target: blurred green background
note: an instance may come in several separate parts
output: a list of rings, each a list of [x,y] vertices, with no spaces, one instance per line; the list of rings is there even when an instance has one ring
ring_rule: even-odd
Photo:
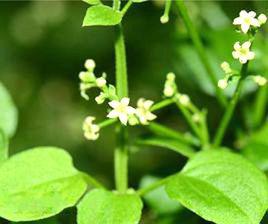
[[[113,189],[113,164],[114,136],[112,127],[101,131],[101,136],[97,142],[90,142],[84,139],[81,127],[84,119],[87,115],[96,116],[99,122],[106,117],[106,106],[96,106],[94,99],[96,92],[91,93],[91,100],[87,102],[80,97],[78,73],[83,69],[84,61],[88,58],[93,58],[97,65],[96,72],[100,74],[105,71],[110,82],[114,83],[114,53],[113,49],[114,35],[113,28],[82,28],[81,25],[87,6],[84,2],[77,1],[28,1],[10,2],[0,2],[0,79],[10,91],[19,110],[19,120],[18,131],[11,141],[10,154],[41,145],[51,145],[64,148],[72,154],[76,167],[91,174]],[[218,124],[222,111],[214,96],[213,91],[185,28],[175,8],[171,12],[170,22],[162,26],[159,19],[163,12],[163,1],[151,1],[133,6],[124,19],[125,38],[127,49],[130,96],[133,103],[139,98],[143,97],[157,101],[161,100],[165,74],[171,71],[175,72],[180,91],[189,94],[194,102],[200,107],[207,107],[209,112],[209,125],[212,135]],[[198,28],[215,72],[219,78],[224,77],[219,65],[224,59],[239,67],[231,57],[233,43],[241,38],[232,25],[232,19],[237,16],[241,9],[254,10],[259,13],[268,14],[268,1],[190,1],[187,5],[195,24]],[[164,176],[178,171],[185,164],[185,159],[174,152],[149,147],[138,149],[132,149],[129,168],[130,185],[136,188],[144,175]],[[231,129],[227,133],[224,144],[234,149],[239,130],[246,131],[250,124],[251,107],[258,87],[249,81],[238,109]],[[205,222],[189,211],[181,210],[171,215],[160,215],[145,209],[143,223],[169,224],[174,223],[196,224]],[[263,33],[259,35],[254,46],[257,58],[250,68],[250,72],[268,77],[268,41],[267,36],[268,26],[266,25]],[[173,128],[184,132],[189,130],[181,115],[176,108],[172,106],[158,113],[159,121]],[[75,223],[75,209],[69,209],[57,217],[43,223]],[[137,128],[133,128],[133,138],[139,134],[147,133]],[[234,85],[227,88],[226,95],[232,93]],[[241,108],[246,110],[242,115]]]

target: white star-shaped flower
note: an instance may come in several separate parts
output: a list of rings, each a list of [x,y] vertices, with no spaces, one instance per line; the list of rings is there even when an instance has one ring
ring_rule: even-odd
[[[234,25],[240,25],[243,33],[247,33],[251,26],[254,27],[260,27],[260,23],[258,19],[256,17],[255,19],[256,13],[253,11],[248,12],[244,10],[242,10],[239,15],[239,17],[235,18],[233,22]]]
[[[239,59],[240,63],[244,64],[248,62],[247,61],[254,59],[255,55],[255,53],[251,51],[250,50],[251,43],[250,41],[246,41],[248,42],[244,42],[241,46],[239,41],[234,44],[234,52],[233,50],[232,54],[235,59]]]
[[[150,100],[145,100],[144,98],[140,98],[137,103],[137,107],[136,112],[137,117],[138,117],[141,124],[146,125],[150,123],[147,121],[151,121],[155,119],[156,117],[150,110],[154,102]]]
[[[95,140],[99,137],[99,133],[100,127],[98,125],[94,124],[93,123],[94,119],[95,121],[95,117],[89,116],[87,116],[83,124],[83,129],[85,138],[89,140]]]
[[[136,111],[133,107],[129,106],[130,99],[125,97],[120,100],[121,101],[114,100],[110,102],[109,101],[109,105],[113,108],[112,112],[111,110],[107,116],[109,118],[115,119],[113,118],[118,118],[122,124],[127,125],[128,120],[130,115],[132,115],[136,113]]]

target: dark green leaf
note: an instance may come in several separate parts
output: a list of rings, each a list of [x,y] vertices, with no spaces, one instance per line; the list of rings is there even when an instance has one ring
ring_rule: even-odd
[[[17,110],[10,95],[1,82],[0,85],[0,128],[5,132],[8,137],[12,137],[14,135],[17,125],[17,119],[18,113],[17,115]]]
[[[68,153],[61,149],[53,147],[39,147],[17,154],[2,164],[0,168],[0,216],[11,221],[29,221],[41,219],[52,216],[60,212],[64,209],[75,205],[75,204],[85,191],[87,186],[81,174],[73,167],[72,160]]]
[[[119,194],[111,192],[101,189],[95,189],[88,193],[82,200],[78,205],[78,219],[77,217],[78,224],[138,224],[141,217],[142,206],[142,202],[140,198],[135,194]]]
[[[182,171],[167,183],[166,190],[170,197],[179,200],[184,206],[193,211],[205,219],[220,224],[259,224],[267,209],[268,205],[268,186],[267,179],[264,174],[259,171],[256,167],[238,155],[225,151],[209,150],[198,154],[190,160]]]
[[[181,154],[187,157],[192,157],[195,153],[195,151],[189,146],[184,143],[183,143],[176,139],[161,137],[150,137],[148,138],[140,139],[136,142],[139,144],[161,147],[172,150]]]
[[[86,15],[83,22],[83,26],[111,26],[116,25],[120,23],[122,19],[122,14],[119,12],[114,10],[110,7],[103,5],[97,5],[89,8],[88,9],[86,13]]]

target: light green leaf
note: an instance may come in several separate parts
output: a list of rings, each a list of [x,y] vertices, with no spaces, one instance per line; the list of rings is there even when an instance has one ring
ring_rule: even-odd
[[[139,144],[153,146],[161,147],[169,149],[181,154],[187,157],[192,157],[195,153],[194,149],[184,143],[179,141],[180,140],[170,138],[160,137],[150,137],[148,138],[140,139],[136,142]]]
[[[17,125],[17,117],[18,115],[17,110],[11,97],[7,90],[0,81],[0,128],[5,132],[8,137],[12,137],[14,135]]]
[[[12,157],[1,165],[0,170],[0,216],[11,221],[29,221],[46,218],[54,215],[60,212],[64,209],[75,205],[75,204],[85,191],[87,186],[81,174],[73,167],[72,160],[68,153],[61,149],[53,147],[39,147],[18,154]]]
[[[143,196],[145,201],[156,213],[161,214],[167,214],[176,212],[183,208],[182,207],[176,200],[174,200],[170,199],[167,194],[164,188],[164,186],[162,186],[148,193]],[[140,186],[140,188],[144,188],[149,186],[160,179],[160,178],[152,176],[144,176],[141,181]]]
[[[0,130],[0,164],[8,158],[8,141],[7,137],[1,129]]]
[[[102,4],[100,0],[81,0],[84,2],[91,5],[95,5]]]
[[[267,209],[268,205],[268,185],[266,176],[250,163],[238,155],[227,151],[209,150],[198,154],[189,161],[183,170],[167,183],[166,189],[168,194],[171,198],[177,199],[183,205],[207,220],[220,224],[259,224]]]
[[[78,216],[77,218],[78,224],[124,224],[138,224],[141,217],[142,206],[142,202],[140,198],[135,194],[118,194],[101,189],[95,189],[88,193],[82,200],[78,205]]]
[[[262,170],[267,171],[268,171],[268,124],[266,124],[262,129],[255,133],[250,136],[246,145],[242,151],[245,157],[246,157]]]
[[[97,5],[89,8],[88,9],[86,13],[86,16],[84,17],[83,26],[111,26],[116,25],[120,23],[122,19],[122,14],[118,11],[113,10],[112,8],[104,5]]]

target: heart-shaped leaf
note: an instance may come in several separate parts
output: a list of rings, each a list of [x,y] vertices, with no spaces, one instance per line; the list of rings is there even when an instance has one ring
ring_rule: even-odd
[[[17,124],[17,117],[18,115],[17,110],[10,95],[1,82],[0,84],[0,129],[1,129],[5,132],[8,137],[12,137],[14,134],[16,130]]]
[[[135,194],[119,194],[111,192],[101,189],[95,189],[88,193],[82,200],[78,205],[78,219],[77,217],[78,224],[124,224],[138,224],[141,217],[142,203],[141,199]]]
[[[39,147],[18,154],[12,157],[0,166],[0,216],[11,221],[28,221],[41,219],[52,216],[60,212],[64,209],[75,205],[75,204],[85,191],[87,186],[81,174],[73,167],[71,158],[68,153],[61,149],[53,147]]]
[[[116,11],[110,7],[103,5],[96,5],[89,8],[88,9],[84,18],[83,25],[84,26],[111,26],[116,25],[120,23],[122,19],[122,14],[118,11]]]
[[[224,151],[209,150],[198,154],[190,160],[182,171],[169,181],[166,187],[167,192],[171,198],[179,200],[181,204],[199,215],[205,219],[220,224],[259,224],[268,207],[268,186],[267,179],[263,173],[259,171],[256,167],[244,159],[240,156],[230,152]]]

